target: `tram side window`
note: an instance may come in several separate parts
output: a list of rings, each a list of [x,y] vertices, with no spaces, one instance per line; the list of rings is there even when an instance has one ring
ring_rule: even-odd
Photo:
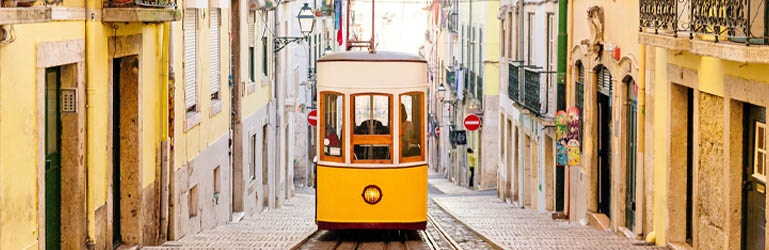
[[[423,147],[422,142],[424,125],[423,122],[423,99],[421,93],[409,93],[400,96],[400,135],[401,157],[406,161],[416,161],[423,160],[422,157]]]
[[[344,140],[343,133],[343,102],[344,98],[341,94],[333,93],[323,93],[321,102],[323,115],[321,122],[322,126],[321,131],[324,131],[323,144],[323,156],[338,157],[341,161]]]
[[[353,136],[353,160],[374,160],[378,162],[389,162],[391,159],[392,135],[391,118],[391,97],[387,95],[366,94],[362,95],[355,95],[353,99],[353,105],[354,109],[352,114],[354,123]]]

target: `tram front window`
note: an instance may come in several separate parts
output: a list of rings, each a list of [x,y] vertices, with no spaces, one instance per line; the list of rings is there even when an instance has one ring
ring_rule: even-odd
[[[372,161],[377,163],[390,162],[391,160],[392,135],[391,116],[391,105],[392,101],[390,95],[376,94],[362,94],[353,96],[353,108],[352,114],[355,125],[352,138],[353,144],[353,161]]]
[[[423,99],[421,93],[408,93],[400,96],[400,137],[401,156],[405,162],[422,160],[423,140],[422,142],[424,128],[423,123]]]
[[[342,161],[342,156],[344,140],[343,133],[344,126],[343,117],[343,107],[344,99],[342,95],[337,93],[322,93],[321,104],[322,109],[320,110],[322,113],[320,122],[321,126],[320,130],[323,134],[322,141],[323,153],[322,157],[327,160]]]

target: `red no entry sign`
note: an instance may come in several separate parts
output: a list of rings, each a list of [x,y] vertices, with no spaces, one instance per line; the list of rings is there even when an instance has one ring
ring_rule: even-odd
[[[436,127],[435,130],[435,134],[436,136],[440,136],[440,127]]]
[[[467,130],[472,131],[476,130],[481,126],[481,122],[480,117],[474,114],[468,114],[464,119],[464,125]]]
[[[307,118],[310,125],[315,126],[317,125],[317,119],[318,119],[317,115],[317,111],[316,109],[309,112]]]

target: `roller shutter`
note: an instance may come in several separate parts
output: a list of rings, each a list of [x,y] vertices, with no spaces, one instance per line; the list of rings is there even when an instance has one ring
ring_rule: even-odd
[[[196,55],[197,49],[197,9],[185,9],[183,22],[184,42],[184,72],[185,94],[185,103],[187,111],[196,111],[197,97],[197,59]]]
[[[220,52],[220,13],[220,9],[212,8],[210,12],[210,35],[211,39],[210,46],[210,91],[212,99],[219,99],[218,94],[220,90],[221,81],[220,72],[221,71],[220,64],[221,59]]]

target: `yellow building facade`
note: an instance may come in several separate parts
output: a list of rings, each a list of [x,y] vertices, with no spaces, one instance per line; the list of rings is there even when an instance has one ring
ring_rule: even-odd
[[[1,212],[0,249],[81,249],[91,245],[103,250],[117,242],[127,245],[157,244],[161,236],[159,207],[161,170],[165,163],[162,158],[167,140],[167,70],[168,22],[179,19],[178,11],[168,8],[148,9],[137,6],[116,6],[116,1],[65,1],[46,6],[40,0],[31,7],[4,6],[0,9],[5,40],[0,48],[0,138],[0,158]]]
[[[608,229],[628,237],[643,237],[653,231],[652,218],[652,184],[651,174],[656,173],[645,150],[648,144],[645,133],[654,128],[645,126],[649,111],[645,104],[650,103],[645,85],[645,49],[638,41],[638,31],[628,28],[637,26],[639,1],[588,0],[584,1],[570,1],[568,8],[568,45],[566,93],[567,107],[576,107],[580,110],[581,128],[581,145],[580,165],[568,167],[572,182],[566,184],[573,194],[567,206],[570,219],[577,221],[583,219],[598,228]]]
[[[766,219],[765,170],[767,163],[766,150],[766,108],[769,103],[769,47],[766,39],[768,23],[765,14],[766,6],[751,0],[741,4],[729,3],[728,7],[737,10],[733,13],[716,11],[713,6],[678,6],[673,3],[659,3],[651,1],[641,1],[641,11],[639,40],[645,47],[648,94],[653,101],[647,109],[649,123],[655,128],[647,138],[653,146],[653,222],[657,245],[666,245],[682,249],[766,249]],[[673,7],[670,12],[663,12],[657,7]],[[688,16],[691,9],[705,10]]]

